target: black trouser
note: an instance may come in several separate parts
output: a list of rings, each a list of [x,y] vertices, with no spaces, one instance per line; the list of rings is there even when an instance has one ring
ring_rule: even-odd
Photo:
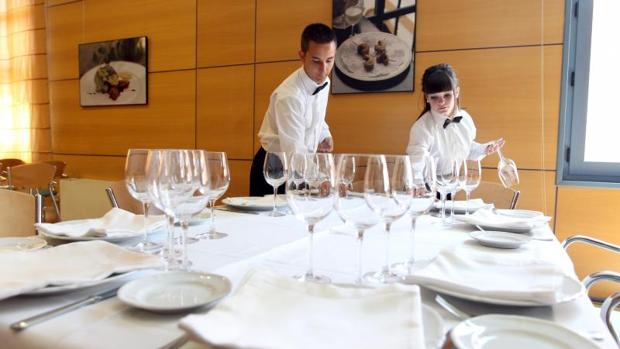
[[[250,196],[263,196],[269,194],[273,194],[273,187],[264,180],[263,169],[264,160],[266,155],[266,151],[261,147],[257,152],[254,157],[251,167],[250,180]],[[278,194],[284,194],[285,185],[281,185],[278,189]]]

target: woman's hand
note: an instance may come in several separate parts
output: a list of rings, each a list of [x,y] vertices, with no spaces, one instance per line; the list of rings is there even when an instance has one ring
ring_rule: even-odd
[[[333,139],[330,137],[326,137],[328,138],[323,139],[323,141],[318,145],[317,152],[321,153],[325,153],[332,152],[333,150]]]
[[[501,138],[499,139],[494,141],[486,147],[486,155],[488,155],[494,153],[505,144],[505,142],[503,138]]]

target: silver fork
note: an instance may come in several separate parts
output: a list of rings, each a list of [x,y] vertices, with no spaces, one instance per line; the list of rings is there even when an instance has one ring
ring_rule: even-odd
[[[441,296],[442,295],[437,294],[435,298],[435,301],[443,308],[451,314],[461,320],[465,320],[471,317],[471,315],[463,311],[447,301],[446,299]]]

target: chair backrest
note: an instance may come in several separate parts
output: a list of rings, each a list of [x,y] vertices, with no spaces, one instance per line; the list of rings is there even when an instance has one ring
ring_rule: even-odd
[[[24,164],[8,168],[8,183],[10,188],[19,189],[23,188],[28,189],[32,189],[49,188],[50,183],[53,181],[56,170],[55,166],[47,163],[33,163],[31,164]]]
[[[481,198],[486,203],[493,203],[496,208],[509,209],[515,209],[520,195],[520,191],[515,191],[505,188],[500,184],[492,182],[488,182],[482,181],[476,190],[471,193],[471,198]],[[456,197],[458,199],[464,199],[464,192],[459,192]]]
[[[143,208],[142,203],[131,196],[126,186],[125,181],[119,181],[112,184],[106,189],[106,193],[111,203],[112,207],[117,207],[135,214],[143,214]]]
[[[0,223],[0,236],[29,236],[35,234],[34,223],[41,222],[41,195],[34,196],[29,194],[16,191],[0,189]]]
[[[8,167],[11,167],[24,164],[25,162],[20,159],[8,158],[6,159],[0,159],[0,175],[5,172]]]
[[[44,161],[44,163],[50,164],[56,167],[56,171],[54,175],[55,178],[59,178],[64,177],[64,172],[66,165],[66,163],[62,161],[56,160],[52,160],[48,161]]]

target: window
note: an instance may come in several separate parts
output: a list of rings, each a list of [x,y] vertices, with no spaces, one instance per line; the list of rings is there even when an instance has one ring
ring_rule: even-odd
[[[620,42],[618,38],[620,31],[617,25],[617,17],[620,12],[620,0],[572,0],[567,3],[565,22],[561,108],[558,154],[558,185],[564,184],[594,186],[620,187],[620,126],[620,93],[618,87],[620,83]]]

